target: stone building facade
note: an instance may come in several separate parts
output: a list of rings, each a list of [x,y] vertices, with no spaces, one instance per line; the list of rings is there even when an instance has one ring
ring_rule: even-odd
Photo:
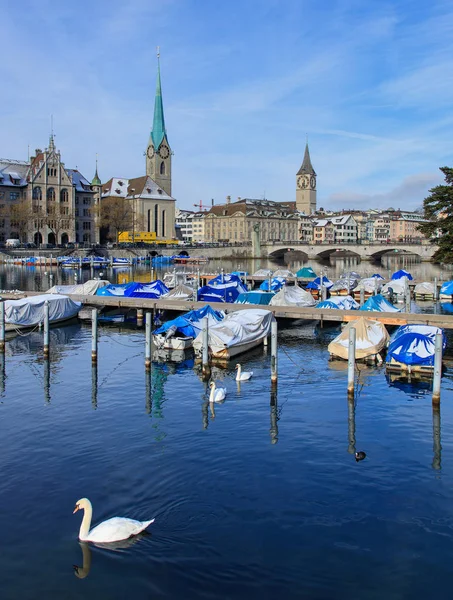
[[[317,176],[311,162],[309,150],[307,142],[302,164],[296,175],[296,202],[297,210],[307,215],[311,215],[316,212],[317,202]]]

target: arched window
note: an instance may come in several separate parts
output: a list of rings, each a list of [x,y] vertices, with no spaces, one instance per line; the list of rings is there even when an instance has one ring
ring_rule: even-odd
[[[33,188],[33,196],[32,196],[34,200],[42,200],[42,191],[40,187],[37,187]]]
[[[161,224],[162,230],[162,237],[165,238],[165,225],[166,211],[164,210],[162,210],[162,216],[161,214],[162,222],[162,226]]]
[[[160,165],[160,173],[161,175],[165,175],[165,163],[162,161]]]
[[[62,233],[61,236],[61,244],[67,244],[69,241],[69,237],[67,233]]]
[[[60,193],[60,202],[65,203],[69,202],[68,201],[68,192],[66,188],[63,188]]]
[[[55,201],[56,197],[55,193],[55,189],[52,187],[51,187],[47,189],[47,201]]]
[[[158,206],[156,203],[154,210],[154,230],[156,234],[157,237],[158,235]]]

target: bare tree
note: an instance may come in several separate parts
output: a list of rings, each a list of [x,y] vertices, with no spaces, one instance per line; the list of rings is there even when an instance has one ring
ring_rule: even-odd
[[[116,198],[110,197],[101,201],[100,212],[100,226],[109,229],[109,237],[114,236],[117,243],[120,234],[133,229],[133,207],[131,201],[123,198]]]
[[[30,230],[32,223],[33,215],[31,207],[29,203],[26,199],[23,199],[18,202],[13,203],[6,207],[6,214],[10,220],[10,230],[18,233],[20,241],[25,241],[26,235]]]
[[[70,215],[63,215],[56,211],[48,210],[48,214],[44,217],[44,222],[54,235],[55,237],[55,243],[59,244],[61,241],[60,237],[62,232],[71,228],[72,223],[74,220],[74,216]]]

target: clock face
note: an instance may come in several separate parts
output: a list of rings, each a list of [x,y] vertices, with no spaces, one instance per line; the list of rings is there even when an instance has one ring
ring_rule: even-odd
[[[163,145],[162,145],[159,150],[159,154],[161,157],[161,158],[165,159],[169,157],[169,150],[167,146]]]
[[[313,176],[311,176],[310,181],[310,186],[312,190],[313,188],[313,191],[316,187],[316,178]]]
[[[306,189],[309,185],[309,178],[306,176],[299,176],[298,181],[297,179],[297,184],[300,189]]]
[[[149,159],[153,158],[155,152],[154,151],[154,147],[151,145],[150,145],[147,150],[147,155]]]

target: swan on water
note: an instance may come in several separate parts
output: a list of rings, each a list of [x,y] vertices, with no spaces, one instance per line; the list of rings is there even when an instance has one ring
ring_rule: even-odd
[[[240,363],[236,364],[237,373],[236,377],[236,381],[244,381],[248,380],[252,377],[253,373],[253,371],[247,372],[242,372],[242,369]]]
[[[123,540],[138,534],[147,528],[150,524],[154,522],[154,518],[148,521],[139,521],[128,518],[120,517],[113,517],[99,524],[90,531],[92,515],[92,503],[86,498],[82,498],[76,502],[73,514],[79,510],[84,510],[84,514],[79,533],[79,539],[82,541],[102,543],[113,542]]]
[[[221,402],[225,399],[226,393],[226,388],[220,387],[216,387],[215,382],[211,382],[210,385],[211,390],[210,393],[209,401],[210,403],[217,402]]]

